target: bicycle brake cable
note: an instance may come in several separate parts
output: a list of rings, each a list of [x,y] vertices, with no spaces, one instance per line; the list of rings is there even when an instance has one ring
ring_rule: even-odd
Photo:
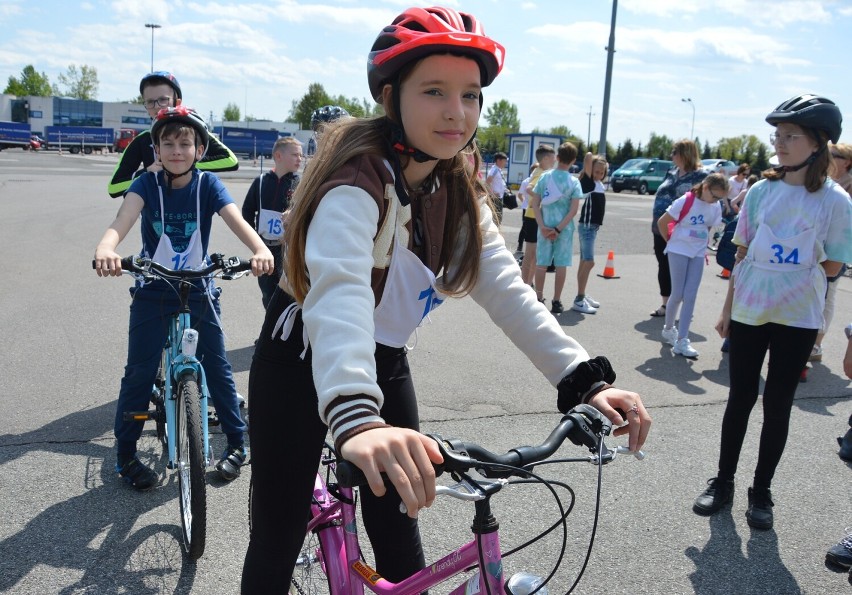
[[[598,462],[597,467],[598,467],[597,490],[595,505],[595,511],[590,539],[585,559],[578,575],[574,582],[566,593],[566,595],[571,594],[582,578],[590,559],[595,539],[599,516],[602,486],[603,450],[603,436],[599,436],[597,450]]]
[[[562,544],[557,561],[549,575],[533,590],[527,595],[533,595],[548,584],[555,575],[559,568],[564,557],[567,546],[567,522],[564,520],[567,515],[562,504],[561,500],[551,484],[556,482],[551,482],[527,469],[498,463],[487,463],[488,466],[520,472],[540,483],[550,491],[556,502],[560,512],[562,528]],[[482,548],[481,540],[477,539],[478,550],[480,562],[480,567],[484,566],[484,555]],[[486,595],[493,595],[490,590],[487,581],[485,581],[486,589]],[[483,463],[483,467],[487,464]]]

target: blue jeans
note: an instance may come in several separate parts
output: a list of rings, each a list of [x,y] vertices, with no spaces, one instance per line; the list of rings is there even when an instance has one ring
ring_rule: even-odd
[[[170,291],[147,288],[131,289],[133,297],[130,310],[127,362],[119,393],[114,428],[119,456],[135,454],[137,442],[142,433],[144,422],[123,420],[124,412],[148,410],[153,386],[168,333],[168,317],[179,308],[178,298]],[[216,316],[220,313],[219,300],[220,288],[215,288],[211,300],[199,292],[193,292],[190,298],[191,326],[199,331],[199,340],[196,355],[203,365],[210,396],[230,445],[242,445],[246,426],[241,417],[231,367],[226,358],[223,334],[210,303],[214,304]]]
[[[579,223],[577,226],[579,239],[580,257],[581,261],[594,261],[594,245],[596,238],[596,236],[600,226],[596,224],[587,224]]]

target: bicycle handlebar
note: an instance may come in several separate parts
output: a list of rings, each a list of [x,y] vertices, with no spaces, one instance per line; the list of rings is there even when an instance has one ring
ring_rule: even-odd
[[[588,459],[593,462],[600,460],[603,464],[611,462],[619,452],[625,452],[620,448],[611,451],[603,442],[603,436],[609,435],[612,428],[611,422],[590,405],[579,405],[567,413],[543,443],[537,446],[521,446],[513,448],[503,454],[495,454],[476,443],[444,438],[436,434],[428,434],[437,443],[444,461],[441,465],[435,465],[436,477],[445,471],[464,472],[475,469],[484,476],[490,478],[502,478],[524,475],[523,468],[529,467],[546,460],[557,451],[566,439],[579,446],[586,446],[595,456]],[[335,471],[339,484],[343,487],[365,486],[367,482],[363,472],[354,464],[338,458]],[[633,454],[638,459],[644,458],[644,453],[638,452]]]
[[[238,274],[251,270],[251,260],[243,260],[236,256],[226,257],[220,253],[216,253],[209,255],[213,263],[202,269],[190,269],[178,270],[170,269],[146,257],[130,256],[121,259],[121,269],[147,277],[154,276],[165,278],[186,280],[205,278],[219,270],[223,271],[222,279],[234,279]],[[91,267],[96,268],[96,263],[93,259]]]

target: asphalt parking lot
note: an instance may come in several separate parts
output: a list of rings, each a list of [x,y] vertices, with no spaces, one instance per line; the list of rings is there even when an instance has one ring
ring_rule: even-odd
[[[0,203],[5,211],[0,230],[0,319],[3,429],[0,433],[0,591],[7,593],[236,593],[248,535],[247,503],[251,467],[233,484],[223,485],[208,472],[208,545],[197,564],[186,563],[181,552],[176,479],[166,471],[156,439],[148,431],[140,447],[161,475],[161,486],[143,495],[128,489],[113,472],[112,417],[125,357],[129,279],[100,279],[91,272],[91,252],[119,206],[104,191],[116,156],[65,156],[0,152]],[[835,437],[843,433],[852,407],[852,389],[842,370],[843,332],[852,311],[852,278],[841,278],[835,320],[825,341],[825,356],[797,391],[787,448],[774,484],[776,527],[766,532],[750,530],[745,521],[746,491],[754,465],[762,417],[759,403],[750,420],[733,508],[708,519],[691,513],[692,501],[715,471],[721,419],[727,394],[727,361],[712,330],[726,286],[712,265],[705,272],[692,329],[697,361],[675,357],[659,339],[662,322],[647,315],[658,305],[655,264],[649,235],[651,196],[608,194],[607,219],[598,241],[600,274],[608,250],[614,250],[617,279],[592,278],[589,290],[603,305],[595,316],[564,312],[558,320],[591,354],[605,354],[615,363],[619,385],[641,393],[655,421],[644,462],[625,457],[604,468],[600,518],[588,570],[575,593],[824,594],[850,592],[847,577],[824,568],[824,554],[852,523],[852,469],[837,457]],[[557,421],[554,390],[469,298],[442,305],[419,332],[410,358],[421,405],[422,430],[479,441],[494,450],[541,441]],[[577,501],[569,520],[566,557],[550,586],[550,593],[564,593],[576,577],[588,547],[594,518],[596,469],[590,465],[561,465],[547,471],[573,487]],[[245,393],[253,346],[263,315],[259,291],[253,278],[223,284],[223,325],[239,391]],[[555,520],[553,500],[543,490],[518,486],[505,491],[494,503],[510,548]],[[469,528],[470,510],[457,503],[439,502],[421,516],[428,560],[459,546]],[[548,575],[561,543],[550,538],[504,561],[506,575],[521,569]],[[257,169],[246,161],[239,172],[222,176],[239,205]],[[211,247],[228,255],[246,252],[221,222],[215,222]],[[519,212],[507,212],[503,230],[512,249],[519,226]],[[119,251],[130,255],[140,246],[135,229]],[[224,445],[223,435],[212,435],[216,451]],[[574,289],[573,271],[569,271],[566,295]],[[282,473],[289,457],[299,453],[281,453]],[[565,447],[566,457],[578,449]]]

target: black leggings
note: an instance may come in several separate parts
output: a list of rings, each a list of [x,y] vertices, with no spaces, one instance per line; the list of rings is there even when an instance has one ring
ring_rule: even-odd
[[[672,291],[671,278],[668,257],[664,252],[667,243],[659,234],[653,233],[654,247],[654,251],[658,264],[658,281],[660,289],[660,295],[663,297],[669,297]]]
[[[241,593],[286,593],[305,534],[314,482],[327,429],[320,419],[311,369],[311,350],[302,361],[298,357],[303,348],[301,312],[287,342],[270,338],[275,322],[292,298],[278,289],[272,298],[256,349],[249,378],[249,429],[251,444],[250,538],[243,569]],[[425,566],[417,521],[399,512],[400,497],[392,487],[379,499],[366,488],[360,491],[361,511],[365,528],[374,551],[377,571],[389,580],[397,582]],[[419,429],[417,406],[405,349],[376,346],[377,376],[385,399],[381,413],[386,422],[394,426]]]
[[[806,364],[817,335],[817,329],[806,329],[771,323],[753,326],[732,321],[730,328],[730,348],[729,357],[730,383],[729,400],[723,417],[718,477],[722,479],[733,479],[735,474],[751,411],[757,401],[762,365],[768,349],[769,361],[763,396],[764,423],[761,432],[757,465],[754,477],[754,486],[769,488],[786,443],[793,400],[801,372]]]

